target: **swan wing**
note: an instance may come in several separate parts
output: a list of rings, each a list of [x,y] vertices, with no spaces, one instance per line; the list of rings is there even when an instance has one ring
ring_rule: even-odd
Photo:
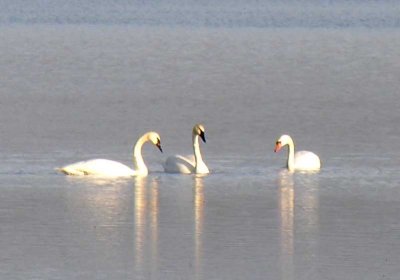
[[[316,170],[320,169],[321,165],[321,163],[319,158],[315,153],[308,151],[300,151],[295,153],[295,169],[302,170]]]
[[[105,176],[109,177],[130,176],[135,176],[135,171],[123,164],[115,161],[103,159],[92,159],[94,160],[83,161],[67,165],[58,170],[68,175],[74,175],[79,176],[86,175]]]
[[[166,173],[182,173],[187,174],[194,173],[195,169],[195,162],[194,157],[195,156],[191,155],[185,157],[180,155],[176,155],[172,156],[169,156],[163,166]]]

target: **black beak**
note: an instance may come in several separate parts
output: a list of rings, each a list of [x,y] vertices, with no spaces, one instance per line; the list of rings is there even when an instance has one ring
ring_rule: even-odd
[[[160,141],[159,139],[156,145],[161,152],[163,152]]]
[[[201,131],[200,136],[204,143],[206,143],[206,141],[204,131]]]

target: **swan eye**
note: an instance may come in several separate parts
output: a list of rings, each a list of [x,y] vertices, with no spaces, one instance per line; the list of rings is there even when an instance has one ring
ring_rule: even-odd
[[[281,144],[281,141],[277,141],[276,144],[279,145]]]

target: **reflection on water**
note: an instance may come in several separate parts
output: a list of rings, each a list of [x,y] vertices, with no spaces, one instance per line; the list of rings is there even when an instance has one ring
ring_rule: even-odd
[[[299,192],[299,196],[298,199],[302,201],[300,201],[303,209],[305,213],[304,217],[305,223],[310,231],[314,226],[317,226],[319,221],[318,211],[319,205],[319,194],[318,196],[319,189],[318,178],[316,173],[311,174],[299,174],[298,183],[303,186],[302,191],[303,192]]]
[[[135,178],[135,189],[134,194],[135,194],[134,198],[135,202],[134,204],[135,222],[135,263],[136,271],[139,272],[143,265],[144,244],[145,232],[146,220],[145,222],[146,216],[145,218],[147,206],[146,195],[146,189],[145,178],[139,176]]]
[[[157,270],[158,258],[158,254],[159,226],[158,228],[159,222],[159,197],[158,182],[154,177],[151,181],[150,196],[150,220],[151,242],[152,246],[151,248],[152,256],[151,260],[152,266],[152,275],[156,275],[155,274]]]
[[[296,230],[295,241],[296,255],[301,256],[296,262],[296,267],[299,266],[307,268],[307,275],[309,275],[311,279],[316,279],[320,277],[317,269],[318,267],[318,257],[319,235],[319,215],[320,211],[319,202],[319,187],[318,174],[300,174],[296,175],[296,179],[295,188],[296,188],[295,203],[297,210],[295,214],[295,226]]]
[[[203,247],[203,242],[202,235],[203,237],[204,213],[204,187],[203,180],[202,176],[194,176],[194,212],[195,234],[194,233],[195,240],[195,279],[202,279],[202,269]]]
[[[156,278],[159,271],[160,260],[159,259],[160,254],[159,239],[159,210],[160,205],[159,200],[160,196],[158,186],[159,182],[156,178],[146,177],[136,177],[134,184],[134,215],[135,219],[134,226],[134,257],[135,261],[134,266],[135,273],[138,278],[147,278],[149,274]],[[193,247],[193,262],[194,266],[193,274],[195,279],[203,279],[203,262],[204,252],[203,248],[204,216],[205,197],[204,190],[204,182],[202,176],[194,176],[192,193],[193,197]]]
[[[155,273],[157,271],[158,257],[158,229],[159,207],[159,203],[158,182],[155,178],[151,179],[147,177],[135,177],[134,193],[135,195],[134,201],[135,229],[135,272],[142,276],[146,269],[145,270],[146,264],[151,264],[151,271]],[[149,261],[144,252],[152,252]]]
[[[88,176],[84,177],[66,176],[66,180],[73,184],[81,181],[89,186],[78,196],[78,203],[73,195],[68,201],[69,207],[76,214],[75,218],[80,221],[82,227],[93,226],[93,234],[96,239],[111,247],[114,246],[111,237],[118,237],[121,233],[118,229],[118,224],[116,224],[117,219],[124,215],[124,208],[126,206],[121,198],[124,194],[126,180],[112,180],[105,178]],[[80,212],[75,210],[81,207],[88,210],[89,215],[84,215]]]
[[[293,239],[294,231],[293,233],[294,213],[294,184],[292,174],[285,170],[280,173],[278,181],[279,187],[279,205],[280,209],[281,231],[281,279],[285,280],[288,279],[293,279],[293,255],[294,251],[293,244]]]
[[[65,180],[66,180],[72,183],[80,182],[86,184],[90,185],[103,186],[118,187],[130,181],[130,178],[122,177],[117,178],[91,175],[89,176],[65,176]]]
[[[302,266],[307,267],[310,276],[318,276],[315,270],[316,266],[316,258],[318,247],[317,238],[319,227],[318,210],[319,212],[319,199],[318,192],[319,188],[316,174],[307,173],[301,174],[292,173],[285,170],[279,174],[278,185],[279,183],[279,201],[281,225],[281,279],[295,279],[295,267],[300,263]],[[302,257],[298,259],[293,259],[297,255]]]

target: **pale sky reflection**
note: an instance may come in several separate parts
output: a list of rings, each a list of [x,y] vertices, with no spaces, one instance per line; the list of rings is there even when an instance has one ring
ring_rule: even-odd
[[[294,184],[292,174],[285,170],[280,173],[278,178],[279,190],[279,205],[280,209],[281,233],[281,279],[285,280],[289,280],[293,279],[293,258],[294,248],[293,242],[294,234],[293,230],[294,218],[294,207],[295,199]]]
[[[135,271],[140,275],[146,271],[147,264],[150,263],[152,272],[157,272],[158,258],[158,241],[159,235],[158,231],[159,207],[159,198],[158,181],[155,179],[150,179],[146,177],[135,177],[134,192],[134,196],[135,234]],[[146,256],[145,252],[151,252],[150,256]],[[150,250],[146,250],[147,246]]]
[[[202,176],[194,176],[194,185],[193,189],[194,197],[193,202],[194,200],[194,214],[195,236],[194,234],[195,242],[195,279],[202,279],[202,268],[203,262],[202,264],[203,254],[203,243],[204,209],[205,200],[204,191],[204,184]]]
[[[319,226],[319,218],[318,214],[319,208],[319,190],[317,174],[306,173],[304,174],[296,174],[285,170],[280,172],[278,179],[279,191],[279,199],[281,230],[281,279],[286,280],[290,280],[295,279],[295,270],[296,264],[305,267],[309,270],[308,274],[311,276],[317,276],[317,272],[314,270],[317,253],[317,243],[315,241],[318,234]],[[299,255],[300,251],[303,258],[294,260],[294,256]]]

